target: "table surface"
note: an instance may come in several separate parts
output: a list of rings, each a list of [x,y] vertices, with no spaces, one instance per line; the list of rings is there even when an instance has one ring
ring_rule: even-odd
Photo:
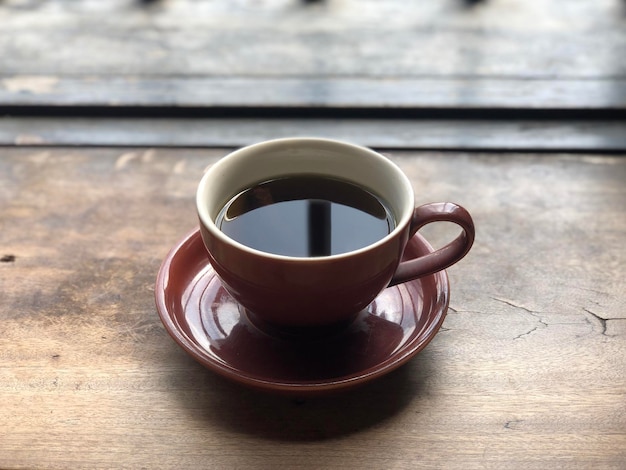
[[[0,468],[512,468],[623,469],[626,461],[626,249],[626,158],[596,154],[520,154],[396,151],[386,152],[411,178],[420,202],[451,199],[467,207],[475,218],[478,238],[469,256],[450,269],[451,301],[447,318],[434,340],[404,367],[366,386],[337,396],[300,399],[258,393],[225,380],[193,361],[167,336],[154,307],[154,283],[158,267],[170,248],[195,225],[194,192],[202,170],[227,152],[221,149],[88,148],[0,148]],[[435,246],[451,234],[446,225],[425,232]]]

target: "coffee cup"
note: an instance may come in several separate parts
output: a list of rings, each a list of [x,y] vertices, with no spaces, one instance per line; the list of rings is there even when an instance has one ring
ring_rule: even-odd
[[[239,149],[222,158],[206,171],[198,186],[196,202],[201,234],[210,263],[225,288],[255,322],[279,328],[309,328],[333,326],[348,322],[372,302],[383,289],[443,270],[463,258],[471,248],[474,238],[474,226],[471,216],[463,207],[450,202],[430,203],[416,207],[414,191],[408,178],[390,159],[370,149],[341,141],[313,138],[289,138],[262,142]],[[248,235],[268,241],[281,248],[302,237],[310,238],[303,245],[328,245],[329,233],[335,228],[328,211],[342,210],[363,199],[368,212],[371,205],[377,227],[387,225],[386,231],[378,232],[363,241],[361,235],[371,229],[352,228],[350,217],[339,215],[339,219],[347,219],[349,224],[337,229],[348,245],[338,252],[328,251],[290,252],[256,246],[244,238]],[[454,240],[437,250],[414,259],[402,260],[408,242],[423,225],[438,221],[453,222],[461,227],[461,232]],[[283,202],[294,202],[291,212],[276,212],[269,223],[259,209],[272,210]],[[257,219],[252,218],[232,234],[224,229],[225,225],[257,212]],[[304,231],[293,229],[296,218],[307,227]],[[384,210],[379,208],[374,201],[380,202]],[[284,244],[275,240],[286,239]]]

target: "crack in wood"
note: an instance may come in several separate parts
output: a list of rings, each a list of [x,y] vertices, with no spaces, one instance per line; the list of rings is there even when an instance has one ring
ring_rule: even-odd
[[[616,336],[607,333],[607,322],[615,320],[626,320],[626,317],[610,318],[604,318],[587,307],[583,307],[583,311],[594,319],[600,324],[601,329],[600,334],[604,336],[609,337]],[[593,323],[586,316],[586,321],[592,325],[593,328]]]
[[[510,429],[511,430],[515,429],[516,425],[523,422],[525,420],[517,419],[515,420],[510,420],[505,423],[503,427],[506,429]]]
[[[453,313],[456,314],[484,314],[485,312],[478,311],[472,310],[462,310],[449,306],[448,305],[448,310]]]
[[[540,312],[537,312],[530,309],[521,305],[519,305],[511,301],[506,300],[491,296],[490,298],[496,301],[518,309],[521,309],[536,317],[537,317]]]
[[[601,331],[600,334],[604,336],[608,336],[606,332],[607,330],[607,319],[603,318],[589,309],[585,307],[583,307],[583,311],[592,316],[599,323],[601,327]],[[593,323],[592,326],[593,328]]]
[[[539,326],[535,326],[535,327],[524,333],[518,335],[513,338],[515,340],[521,339],[527,336],[531,335],[531,334],[539,329]]]
[[[542,319],[540,312],[534,311],[526,307],[517,304],[511,301],[506,300],[495,297],[490,297],[496,301],[515,308],[520,309],[524,311],[536,319],[539,324],[527,331],[518,335],[513,338],[515,340],[521,339],[532,334],[534,332],[541,328],[546,328],[550,325]]]

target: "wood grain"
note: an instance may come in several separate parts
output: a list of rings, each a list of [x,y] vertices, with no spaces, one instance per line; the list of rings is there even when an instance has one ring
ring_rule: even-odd
[[[442,110],[481,110],[484,117],[489,117],[492,111],[518,109],[533,111],[550,110],[623,112],[626,108],[626,79],[619,77],[597,79],[573,78],[549,78],[535,79],[499,77],[495,78],[471,77],[408,78],[280,77],[188,77],[184,76],[156,77],[137,75],[125,77],[114,76],[70,77],[46,74],[42,75],[0,75],[0,105],[10,113],[24,109],[35,115],[38,107],[61,111],[67,107],[75,113],[82,111],[89,114],[91,107],[110,107],[110,112],[124,115],[128,107],[136,107],[147,118],[164,108],[171,113],[196,112],[204,108],[231,109],[275,109],[278,113],[300,108],[319,110],[347,109],[366,114],[380,107],[379,114],[396,110],[421,110],[425,113]]]
[[[202,0],[81,2],[24,2],[13,0],[0,2],[0,58],[0,105],[155,104],[209,106],[223,105],[300,106],[392,106],[529,107],[624,107],[626,68],[623,58],[626,42],[624,5],[622,0],[578,0],[565,2],[509,0],[476,2],[453,0],[424,2],[339,0],[313,3],[291,0],[208,2]]]
[[[478,241],[466,259],[449,270],[452,292],[451,308],[443,328],[430,345],[403,369],[350,394],[301,401],[259,394],[224,381],[193,362],[168,337],[158,320],[153,301],[153,284],[160,261],[175,242],[196,224],[193,203],[195,187],[203,169],[225,153],[221,150],[70,148],[0,148],[0,468],[428,468],[621,469],[626,459],[626,253],[622,247],[626,230],[626,159],[599,155],[478,154],[394,151],[389,154],[412,179],[420,202],[451,199],[466,206],[475,215]],[[425,232],[436,245],[450,234],[445,226]]]
[[[210,147],[237,147],[269,139],[302,135],[349,140],[372,147],[391,149],[486,150],[574,151],[581,152],[597,151],[611,152],[626,151],[626,120],[586,120],[582,119],[562,120],[422,119],[397,119],[321,118],[288,119],[268,116],[224,119],[214,118],[128,118],[106,117],[97,118],[73,117],[22,117],[0,118],[0,145],[37,146],[70,146],[93,145],[103,146]]]

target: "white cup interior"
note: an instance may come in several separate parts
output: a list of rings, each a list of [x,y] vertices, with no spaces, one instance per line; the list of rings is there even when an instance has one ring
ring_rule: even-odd
[[[198,214],[205,226],[218,237],[227,237],[217,227],[214,222],[221,209],[230,199],[243,190],[265,181],[291,175],[313,174],[346,180],[366,188],[387,203],[396,221],[396,230],[407,225],[414,210],[414,194],[409,180],[399,168],[387,158],[366,148],[334,140],[310,138],[290,138],[263,142],[239,149],[223,158],[207,170],[199,184],[196,199]]]

